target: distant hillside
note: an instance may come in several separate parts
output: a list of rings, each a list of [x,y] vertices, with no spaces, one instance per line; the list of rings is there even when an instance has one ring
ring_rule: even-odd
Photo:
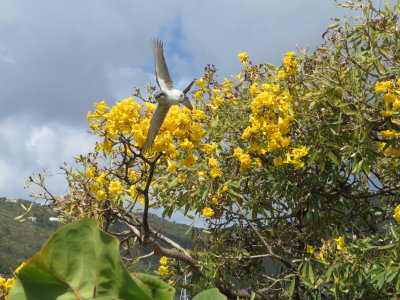
[[[36,217],[35,221],[28,220],[21,222],[14,218],[22,214],[26,211],[20,206],[23,204],[28,208],[31,202],[22,200],[1,198],[0,199],[0,273],[9,276],[12,274],[11,269],[14,269],[37,252],[59,224],[49,221],[50,217],[55,215],[45,206],[33,204],[31,212]]]
[[[12,276],[11,269],[14,269],[39,251],[43,244],[60,224],[49,220],[50,217],[55,217],[55,215],[47,206],[34,203],[32,206],[31,213],[36,219],[22,222],[14,219],[26,211],[20,205],[24,204],[27,208],[32,202],[16,199],[8,199],[0,197],[0,274],[7,276]],[[192,248],[194,243],[185,233],[189,228],[187,225],[171,222],[154,215],[150,215],[150,224],[161,233],[169,237],[186,248]],[[150,272],[158,268],[159,256],[153,256],[142,261],[134,266],[134,271],[143,272]],[[150,252],[150,249],[142,248],[129,250],[133,257]]]

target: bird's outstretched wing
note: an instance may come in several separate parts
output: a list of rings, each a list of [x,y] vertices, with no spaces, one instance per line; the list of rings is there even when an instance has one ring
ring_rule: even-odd
[[[194,79],[183,91],[184,95],[186,95],[190,90],[195,81]]]
[[[154,39],[151,42],[154,56],[156,75],[156,79],[159,86],[161,90],[168,90],[173,89],[173,82],[170,77],[169,73],[165,60],[163,52],[163,44],[160,40]]]
[[[170,106],[171,105],[163,104],[159,104],[153,114],[150,124],[149,130],[143,148],[143,150],[148,150],[146,149],[152,148],[151,147],[158,132],[163,123],[166,116],[169,110]]]

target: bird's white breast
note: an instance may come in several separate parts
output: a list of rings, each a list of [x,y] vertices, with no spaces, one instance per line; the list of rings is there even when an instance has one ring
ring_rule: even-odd
[[[174,89],[170,90],[165,91],[167,96],[168,102],[172,104],[179,104],[184,99],[184,95],[182,91]]]

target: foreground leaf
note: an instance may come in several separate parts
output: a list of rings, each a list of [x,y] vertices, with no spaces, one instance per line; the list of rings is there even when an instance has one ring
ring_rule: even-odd
[[[99,229],[97,221],[93,220],[81,220],[63,227],[50,238],[41,251],[29,260],[19,273],[15,284],[10,293],[10,300],[41,299],[56,299],[60,300],[75,299],[133,299],[154,300],[173,299],[174,289],[170,287],[159,279],[151,276],[136,274],[132,277],[127,271],[120,260],[119,251],[119,240]]]

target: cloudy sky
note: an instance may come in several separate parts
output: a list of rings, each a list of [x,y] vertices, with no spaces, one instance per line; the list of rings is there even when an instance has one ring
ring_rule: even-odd
[[[237,74],[241,68],[236,55],[245,50],[255,63],[270,62],[278,65],[284,52],[295,50],[297,46],[314,47],[321,43],[321,35],[329,24],[334,23],[328,18],[342,15],[345,11],[335,8],[332,0],[283,0],[279,1],[265,0],[192,0],[139,1],[131,0],[71,0],[65,1],[43,0],[0,0],[0,196],[28,199],[29,191],[24,190],[25,178],[46,169],[55,174],[64,161],[71,162],[74,155],[88,152],[93,146],[94,140],[87,132],[86,114],[94,102],[104,100],[111,104],[131,95],[135,87],[142,87],[149,82],[155,83],[152,54],[149,43],[151,38],[157,37],[163,40],[170,72],[177,86],[183,87],[194,78],[201,76],[206,64],[215,64],[221,78]],[[66,192],[62,178],[53,179],[53,188],[59,193]]]

